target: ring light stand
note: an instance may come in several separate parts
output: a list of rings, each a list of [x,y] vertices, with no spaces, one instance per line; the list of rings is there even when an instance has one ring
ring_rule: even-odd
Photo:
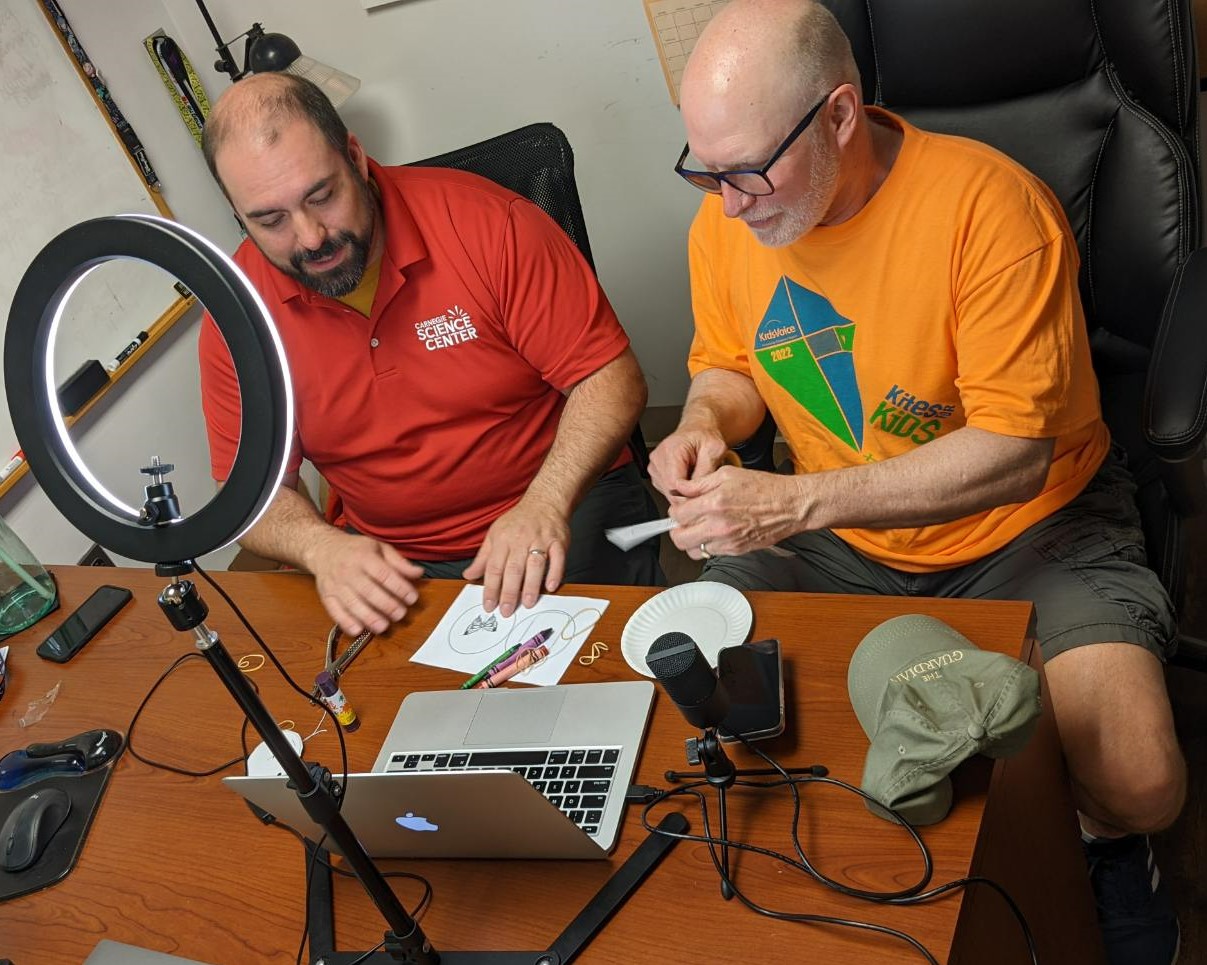
[[[501,965],[563,965],[570,962],[676,840],[657,833],[645,841],[546,952],[437,952],[395,895],[339,812],[340,787],[323,767],[307,767],[205,619],[209,610],[192,581],[180,579],[193,571],[193,559],[236,540],[253,525],[271,501],[283,477],[292,429],[292,396],[283,348],[264,304],[236,265],[207,239],[177,223],[149,215],[122,215],[80,223],[54,238],[31,263],[15,292],[5,337],[4,364],[9,409],[22,450],[42,490],[70,523],[98,544],[132,559],[155,564],[157,574],[173,578],[158,598],[159,605],[175,629],[193,633],[198,648],[285,771],[309,816],[333,840],[388,925],[381,953],[315,951],[314,938],[334,935],[330,919],[311,932],[313,958],[327,963],[497,963]],[[142,507],[130,507],[104,488],[82,462],[59,412],[53,372],[54,342],[60,318],[71,293],[90,270],[114,258],[130,258],[153,264],[176,276],[205,304],[224,338],[233,361],[241,397],[241,441],[227,481],[204,508],[185,518],[167,474],[174,468],[155,459],[141,471],[150,477]],[[687,828],[681,815],[671,814],[676,824],[665,829],[680,833]]]

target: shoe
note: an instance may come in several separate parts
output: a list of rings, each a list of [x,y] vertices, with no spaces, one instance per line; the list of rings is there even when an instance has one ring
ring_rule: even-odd
[[[1115,839],[1094,839],[1083,844],[1097,906],[1097,911],[1109,965],[1173,965],[1177,962],[1180,945],[1180,928],[1167,886],[1158,870],[1147,836],[1129,835]]]

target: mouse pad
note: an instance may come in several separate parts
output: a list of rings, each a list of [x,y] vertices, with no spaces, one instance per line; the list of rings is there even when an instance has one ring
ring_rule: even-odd
[[[0,867],[0,902],[45,888],[66,876],[74,866],[114,766],[114,761],[90,773],[71,775],[56,775],[16,789],[0,792],[0,828],[18,804],[34,791],[51,787],[60,789],[67,794],[71,802],[71,809],[66,820],[47,845],[41,856],[29,867],[19,872],[9,872]]]

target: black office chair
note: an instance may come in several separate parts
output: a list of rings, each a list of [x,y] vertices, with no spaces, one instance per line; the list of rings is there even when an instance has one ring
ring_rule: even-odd
[[[849,35],[862,74],[865,100],[895,110],[923,129],[971,136],[1004,151],[1046,181],[1063,203],[1082,253],[1081,287],[1104,413],[1113,435],[1126,448],[1138,495],[1150,562],[1178,606],[1183,601],[1185,550],[1182,521],[1204,508],[1204,436],[1207,431],[1207,256],[1200,248],[1198,77],[1190,0],[825,0]],[[1177,661],[1207,670],[1207,644],[1183,637]]]
[[[410,163],[419,166],[456,168],[483,176],[533,201],[554,219],[575,243],[591,267],[595,267],[574,175],[573,152],[563,132],[550,122],[533,124],[441,155]],[[629,443],[642,476],[648,476],[648,451],[639,424],[635,428]]]

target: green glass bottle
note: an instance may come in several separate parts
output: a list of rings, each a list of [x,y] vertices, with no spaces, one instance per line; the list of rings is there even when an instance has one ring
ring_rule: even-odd
[[[57,587],[53,578],[4,520],[0,518],[0,638],[7,637],[29,627],[55,608],[57,601]]]

